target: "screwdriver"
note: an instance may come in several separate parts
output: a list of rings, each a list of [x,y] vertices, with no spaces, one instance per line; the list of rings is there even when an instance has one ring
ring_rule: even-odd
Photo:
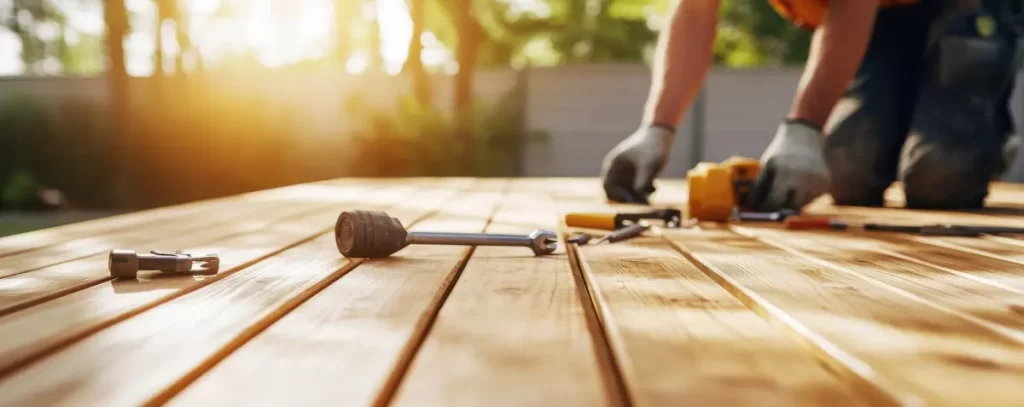
[[[596,241],[595,244],[599,244],[606,241],[612,243],[637,237],[650,228],[651,226],[645,223],[637,223],[614,231]]]

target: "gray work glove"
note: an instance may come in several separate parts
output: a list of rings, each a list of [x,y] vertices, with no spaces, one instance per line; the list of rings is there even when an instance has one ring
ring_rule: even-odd
[[[653,181],[663,169],[672,146],[675,132],[668,128],[660,126],[652,126],[639,129],[621,142],[606,155],[603,161],[601,176],[607,198],[612,201],[647,205],[649,196],[655,191]]]
[[[830,174],[823,153],[822,131],[804,122],[789,120],[779,126],[774,138],[761,157],[761,169],[760,174],[751,194],[753,207],[757,210],[769,212],[784,209],[798,210],[829,190]]]

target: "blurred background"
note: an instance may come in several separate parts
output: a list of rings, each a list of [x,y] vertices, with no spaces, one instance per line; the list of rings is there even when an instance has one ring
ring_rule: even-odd
[[[638,125],[650,78],[648,63],[671,0],[0,0],[0,235],[110,214],[335,177],[438,176],[597,176],[603,155]],[[716,65],[700,98],[684,120],[665,177],[680,177],[698,161],[719,161],[731,155],[759,156],[791,101],[807,51],[808,33],[791,27],[763,1],[725,0],[715,49]],[[1005,178],[1012,181],[1024,180],[1024,169],[1019,161]],[[1020,96],[1013,99],[1017,119],[1024,111]]]

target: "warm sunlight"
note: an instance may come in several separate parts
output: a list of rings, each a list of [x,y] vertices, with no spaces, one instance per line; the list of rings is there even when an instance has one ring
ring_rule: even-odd
[[[215,63],[232,54],[252,49],[262,66],[275,67],[325,56],[336,43],[334,0],[249,0],[188,0],[187,8],[192,23],[188,31],[204,61]],[[381,52],[387,73],[397,73],[405,61],[412,28],[404,0],[377,0],[367,4],[362,12],[363,18],[377,18],[380,26]],[[154,71],[153,56],[155,49],[157,9],[154,0],[125,0],[126,7],[132,14],[132,32],[125,40],[127,70],[131,76],[148,76]],[[64,7],[73,26],[102,28],[103,16],[101,8],[76,6],[70,0],[56,0],[55,3]],[[16,41],[15,35],[4,30],[0,32],[0,48],[0,72],[13,75],[21,70],[17,49],[9,44]],[[425,49],[423,55],[424,63],[432,67],[443,66],[451,60],[451,54],[429,32],[423,38]],[[355,50],[344,68],[351,73],[361,73],[368,68],[370,58],[364,44]],[[173,26],[165,26],[164,52],[169,58],[177,53],[178,47],[171,33]]]
[[[335,0],[188,0],[183,8],[188,14],[188,34],[204,63],[213,65],[250,52],[261,66],[277,67],[320,58],[329,55],[337,44],[338,29],[350,29],[355,42],[343,67],[348,73],[359,74],[371,68],[369,24],[365,22],[376,19],[379,25],[381,57],[384,71],[393,74],[397,73],[405,61],[413,30],[405,0],[380,0],[366,1],[362,10],[356,10],[360,18],[349,27],[336,27]],[[173,22],[157,27],[157,8],[154,0],[124,0],[131,17],[131,31],[125,39],[126,69],[131,76],[149,76],[156,70],[154,58],[158,28],[163,33],[164,69],[169,72],[175,69],[173,61],[181,49],[175,38]],[[103,12],[99,4],[74,0],[50,0],[66,15],[71,32],[65,35],[73,39],[77,32],[100,35],[103,29]],[[458,70],[452,50],[444,46],[432,32],[426,31],[420,39],[424,47],[421,58],[430,71],[452,73]],[[0,27],[0,75],[17,75],[25,70],[21,63],[19,40],[13,32]],[[512,5],[515,13],[529,11],[543,15],[549,12],[544,2],[536,0],[502,0]],[[195,56],[183,55],[187,69]]]

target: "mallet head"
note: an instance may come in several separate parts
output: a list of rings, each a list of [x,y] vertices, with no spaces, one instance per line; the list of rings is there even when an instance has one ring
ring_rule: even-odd
[[[335,228],[335,238],[337,246],[342,255],[349,258],[380,258],[387,257],[407,246],[406,238],[408,234],[399,220],[390,216],[386,212],[358,210],[343,212],[338,217]]]

